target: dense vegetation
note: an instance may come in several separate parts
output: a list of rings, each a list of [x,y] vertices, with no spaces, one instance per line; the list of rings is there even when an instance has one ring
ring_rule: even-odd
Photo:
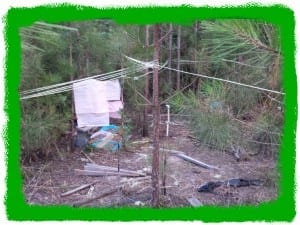
[[[173,118],[184,116],[190,127],[198,144],[204,144],[218,150],[230,150],[242,149],[254,154],[261,152],[269,155],[276,156],[281,137],[283,104],[281,92],[281,71],[280,32],[275,26],[260,21],[242,20],[219,20],[215,21],[197,21],[189,27],[172,24],[164,24],[160,25],[162,36],[160,58],[161,65],[166,62],[169,69],[161,69],[159,77],[160,93],[159,97],[161,102],[170,104]],[[132,63],[123,56],[125,55],[144,61],[153,60],[152,26],[120,26],[109,20],[90,21],[56,24],[37,23],[20,31],[22,42],[22,72],[20,90],[22,91],[116,70],[126,67]],[[64,93],[29,99],[21,100],[22,120],[22,152],[24,156],[39,152],[47,153],[58,148],[62,137],[70,129],[72,118],[72,92]],[[145,85],[151,83],[151,75],[142,76],[133,73],[123,80],[124,94],[126,109],[135,117],[136,127],[142,134],[143,113],[146,102],[141,95],[145,93]],[[144,95],[151,101],[152,88],[148,88],[149,94]],[[249,84],[250,88],[239,84]],[[131,79],[138,75],[140,79]],[[258,90],[252,86],[263,88]],[[236,81],[232,83],[223,80]],[[274,90],[270,92],[263,89]]]

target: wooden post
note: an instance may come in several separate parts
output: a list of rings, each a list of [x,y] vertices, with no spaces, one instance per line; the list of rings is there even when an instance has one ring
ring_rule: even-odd
[[[146,102],[146,104],[144,108],[143,128],[143,137],[147,137],[149,135],[148,130],[148,117],[149,107]],[[144,90],[145,98],[148,99],[149,99],[149,77],[147,74],[145,77],[145,85]],[[145,42],[146,51],[148,54],[149,42],[149,25],[147,25],[145,29],[146,29]],[[149,71],[149,70],[147,67],[145,70],[146,75]]]
[[[181,57],[180,53],[181,49],[181,27],[179,24],[178,28],[177,43],[177,79],[176,90],[179,91],[180,89],[181,84],[180,79],[180,71],[179,73],[180,67],[180,61]]]
[[[154,127],[153,128],[153,139],[154,147],[152,157],[152,186],[153,190],[152,195],[152,206],[155,207],[159,207],[159,193],[160,189],[159,184],[159,135],[160,115],[159,92],[159,83],[158,70],[160,50],[160,25],[156,24],[154,27],[153,39],[154,41],[154,59],[155,65],[153,69],[153,123]]]
[[[172,50],[173,42],[173,27],[172,23],[170,23],[169,28],[170,29],[169,40],[168,57],[168,67],[171,68],[172,66],[172,52],[173,48]],[[172,70],[169,70],[168,75],[168,82],[170,87],[172,87]]]
[[[73,142],[74,144],[74,137],[73,135],[75,130],[74,121],[75,115],[74,98],[73,92],[72,91],[71,104],[71,111],[72,109],[71,116],[71,132],[70,147],[70,151],[73,152],[74,152],[75,148]],[[72,50],[73,52],[72,43],[72,39],[71,42],[69,46],[69,62],[70,68],[72,68],[73,63]],[[74,77],[73,78],[73,73],[72,69],[71,69],[70,80],[73,81]]]

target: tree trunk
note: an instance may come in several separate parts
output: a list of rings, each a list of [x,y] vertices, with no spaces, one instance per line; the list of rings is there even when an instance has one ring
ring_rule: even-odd
[[[74,98],[73,92],[72,91],[71,108],[71,130],[70,147],[70,151],[73,152],[74,152],[75,148],[74,147],[74,138],[73,134],[75,133],[75,127],[74,120],[76,117],[75,113]],[[73,56],[72,58],[73,51],[72,42],[69,46],[69,64],[71,69],[73,65]],[[74,80],[73,73],[72,71],[70,75],[70,80],[72,81]]]
[[[176,88],[178,92],[180,89],[180,74],[179,69],[180,71],[180,59],[181,43],[181,26],[178,26],[177,44],[177,83]]]
[[[155,207],[159,207],[159,190],[160,192],[159,183],[159,131],[160,115],[159,92],[159,83],[158,70],[160,50],[160,25],[156,24],[154,27],[153,39],[154,41],[154,59],[155,65],[153,69],[153,120],[154,125],[153,132],[153,139],[154,147],[152,157],[152,186],[153,190],[152,195],[152,206]]]
[[[194,28],[195,47],[194,50],[194,72],[197,73],[199,72],[197,68],[197,51],[196,51],[198,47],[198,36],[199,22],[197,21],[195,21]],[[199,85],[200,78],[198,78],[200,77],[196,78],[196,80],[194,84],[194,92],[196,96],[198,95]]]
[[[170,29],[169,40],[168,55],[168,67],[171,68],[172,64],[172,51],[173,39],[172,41],[173,37],[173,26],[170,22],[169,29]],[[171,88],[172,86],[172,72],[173,71],[169,70],[168,77],[168,82],[170,86]]]
[[[149,110],[149,106],[146,104],[144,108],[144,113],[143,130],[143,137],[147,137],[149,135],[148,130],[148,118],[147,120]],[[145,98],[148,99],[149,99],[149,77],[147,74],[145,77],[145,85],[144,90]],[[149,25],[147,25],[146,28],[145,43],[146,51],[148,54],[149,42]],[[145,70],[146,75],[149,71],[149,70],[147,67]]]

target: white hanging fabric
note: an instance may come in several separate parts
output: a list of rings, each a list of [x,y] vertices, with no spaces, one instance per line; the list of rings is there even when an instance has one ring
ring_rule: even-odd
[[[94,79],[91,79],[80,82],[74,83],[73,86],[74,96],[75,110],[77,117],[77,121],[78,127],[93,126],[105,126],[109,125],[109,111],[106,93],[107,93],[107,87],[106,82],[102,82]]]
[[[121,119],[121,117],[120,110],[123,109],[123,105],[122,101],[110,101],[108,102],[109,112],[109,117],[112,118]]]
[[[121,93],[121,89],[120,85],[119,80],[115,79],[116,80],[113,80],[103,81],[106,82],[106,93],[107,101],[113,101],[120,100]]]

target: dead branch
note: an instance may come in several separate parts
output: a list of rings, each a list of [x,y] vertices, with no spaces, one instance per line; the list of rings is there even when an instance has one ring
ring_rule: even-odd
[[[82,190],[87,188],[97,183],[99,181],[95,181],[93,182],[88,184],[82,185],[81,186],[66,192],[63,193],[59,196],[63,197],[67,196]]]
[[[89,203],[98,199],[103,198],[116,192],[121,187],[115,187],[117,188],[109,189],[105,190],[105,191],[98,195],[94,197],[81,201],[77,202],[71,205],[74,207],[82,206],[83,205]]]
[[[96,164],[87,154],[82,151],[81,152],[91,163]]]
[[[32,192],[30,194],[29,199],[28,197],[28,202],[30,202],[35,193],[40,189],[37,188],[40,181],[43,173],[46,168],[52,164],[50,163],[45,165],[39,170],[39,173],[36,179],[36,183],[34,185]],[[33,180],[35,178],[34,176]],[[31,181],[30,182],[31,184]]]

